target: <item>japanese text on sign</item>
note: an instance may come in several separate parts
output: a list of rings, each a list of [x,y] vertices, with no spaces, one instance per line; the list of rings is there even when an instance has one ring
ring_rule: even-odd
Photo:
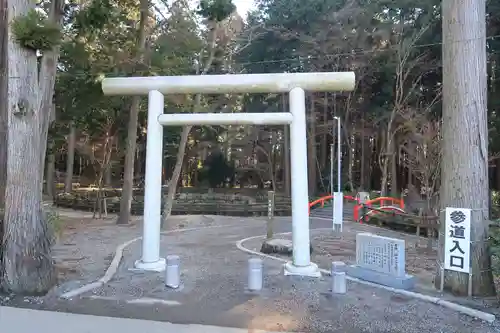
[[[470,273],[470,243],[471,221],[471,209],[451,208],[447,207],[445,211],[445,240],[444,263],[444,268],[447,270],[457,271],[466,273]]]

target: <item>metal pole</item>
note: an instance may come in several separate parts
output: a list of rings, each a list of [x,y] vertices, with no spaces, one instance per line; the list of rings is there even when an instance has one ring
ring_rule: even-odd
[[[342,232],[343,214],[343,196],[341,186],[341,128],[340,117],[334,117],[337,121],[337,192],[333,193],[334,198],[333,203],[334,207],[333,211],[334,215],[333,216],[333,227],[336,232],[340,227],[340,232]]]
[[[334,174],[334,144],[331,144],[330,147],[330,182],[331,194],[333,197],[334,189],[334,182],[333,178]]]

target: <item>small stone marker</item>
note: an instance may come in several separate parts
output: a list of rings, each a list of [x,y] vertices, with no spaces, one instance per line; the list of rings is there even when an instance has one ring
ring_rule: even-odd
[[[340,262],[336,261],[338,262],[332,262],[331,274],[332,280],[332,293],[337,294],[344,294],[347,292],[346,279],[346,266],[344,262]]]
[[[261,291],[263,284],[263,263],[262,259],[258,258],[250,258],[248,261],[248,290],[253,291]]]
[[[369,192],[358,192],[356,196],[356,198],[359,204],[363,204],[367,202],[366,201],[370,200],[370,196]]]
[[[358,233],[356,236],[356,265],[347,266],[347,275],[371,282],[399,289],[410,289],[414,287],[415,283],[415,278],[405,273],[405,241],[401,239],[392,238],[380,236],[369,233]]]
[[[166,266],[165,285],[170,288],[175,289],[179,288],[180,286],[180,257],[176,255],[170,255],[166,257]]]

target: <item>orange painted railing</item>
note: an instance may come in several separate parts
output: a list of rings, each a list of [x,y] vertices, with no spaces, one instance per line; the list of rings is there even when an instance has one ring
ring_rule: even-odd
[[[332,195],[329,195],[322,197],[313,201],[309,203],[309,212],[315,206],[319,204],[321,204],[321,208],[323,208],[325,204],[325,201],[328,201],[333,199],[333,197]],[[348,195],[344,195],[343,197],[345,201],[346,200],[354,201],[358,202],[356,198],[352,196]]]
[[[380,207],[379,207],[375,210],[371,210],[368,212],[366,214],[367,217],[380,213],[380,211],[392,212],[396,212],[405,213],[405,212],[402,208],[395,206],[382,206]]]
[[[404,211],[404,202],[402,199],[387,197],[381,197],[365,201],[364,206],[371,207],[376,204],[378,204],[382,210],[398,210]],[[363,204],[359,204],[354,207],[354,220],[361,222],[359,214],[360,211],[363,206]],[[366,215],[363,219],[366,221],[368,217]]]

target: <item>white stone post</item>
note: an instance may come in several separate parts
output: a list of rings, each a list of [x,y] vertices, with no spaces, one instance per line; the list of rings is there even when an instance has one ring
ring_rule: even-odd
[[[262,259],[258,258],[250,258],[248,261],[248,290],[253,291],[260,291],[263,286],[263,263]]]
[[[294,117],[290,127],[291,167],[292,205],[292,230],[293,252],[293,262],[285,264],[285,275],[297,275],[317,277],[321,275],[317,265],[310,263],[309,212],[307,154],[306,120],[305,111],[305,91],[301,88],[293,88],[290,92],[290,111]]]
[[[169,255],[166,259],[165,285],[170,288],[175,289],[179,288],[180,286],[180,257],[176,255]]]
[[[332,262],[331,274],[332,282],[332,293],[337,294],[344,294],[347,292],[346,279],[346,267],[345,263],[341,262]]]
[[[142,249],[142,258],[135,263],[135,267],[142,270],[161,271],[165,270],[165,259],[160,257],[161,206],[162,188],[162,166],[163,144],[163,128],[158,121],[158,117],[163,114],[164,106],[164,95],[158,91],[150,91],[148,95],[148,112],[147,127],[146,160],[144,210]]]

